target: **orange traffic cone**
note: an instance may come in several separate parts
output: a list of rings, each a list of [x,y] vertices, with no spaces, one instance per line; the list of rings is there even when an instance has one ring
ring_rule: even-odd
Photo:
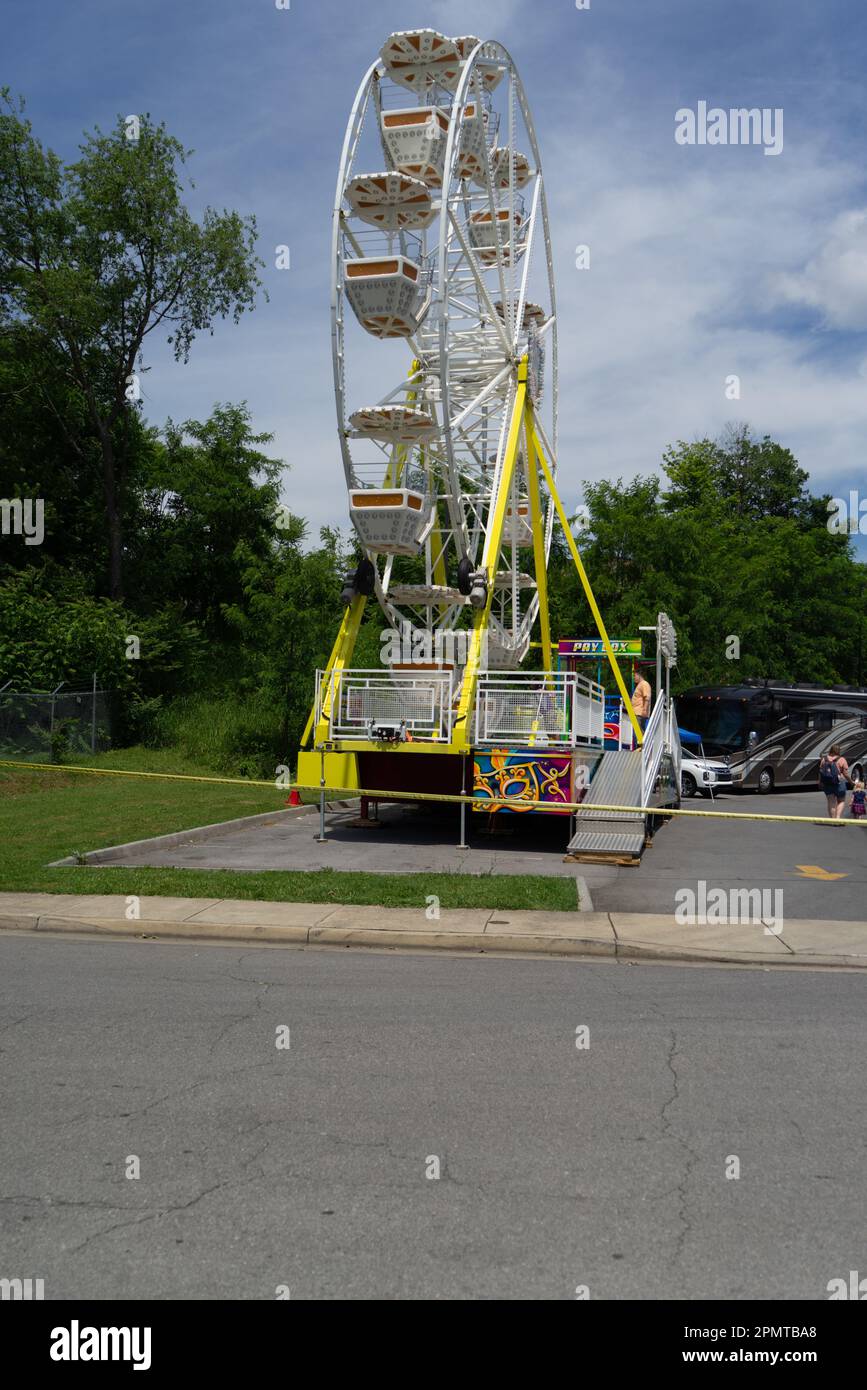
[[[302,804],[299,792],[294,786],[290,792],[290,796],[285,804],[290,807],[298,807]]]

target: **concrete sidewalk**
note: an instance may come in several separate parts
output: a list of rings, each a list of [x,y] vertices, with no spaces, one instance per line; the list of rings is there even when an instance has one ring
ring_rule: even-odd
[[[839,921],[797,920],[785,923],[779,935],[760,924],[679,925],[672,915],[628,913],[473,910],[442,910],[438,920],[427,920],[425,907],[392,909],[374,906],[160,897],[140,897],[138,918],[127,920],[128,898],[118,895],[71,895],[0,892],[0,930],[220,941],[263,941],[276,943],[521,954],[595,956],[770,965],[867,967],[867,924]]]

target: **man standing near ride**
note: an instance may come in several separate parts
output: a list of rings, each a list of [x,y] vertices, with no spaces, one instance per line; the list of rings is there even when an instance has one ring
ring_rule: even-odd
[[[646,729],[650,713],[652,694],[651,687],[643,674],[639,671],[635,686],[632,693],[632,701],[633,709],[642,732]]]
[[[819,768],[819,782],[826,795],[828,808],[828,817],[842,821],[845,809],[847,790],[847,779],[849,775],[849,767],[838,746],[833,744],[821,760]]]

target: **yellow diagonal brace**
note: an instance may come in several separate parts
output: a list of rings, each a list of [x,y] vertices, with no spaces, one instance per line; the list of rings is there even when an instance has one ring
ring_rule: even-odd
[[[527,361],[525,356],[519,365],[516,393],[510,424],[503,467],[496,496],[490,517],[482,563],[487,579],[487,598],[484,608],[475,610],[467,660],[453,734],[453,742],[458,750],[466,750],[470,745],[469,715],[474,706],[483,638],[487,632],[505,517],[517,456],[526,395]]]
[[[366,595],[356,595],[351,604],[346,607],[341,625],[326,667],[323,681],[336,669],[339,673],[347,666],[352,656],[366,602]],[[317,730],[317,742],[323,741],[328,735],[328,721],[327,717],[330,712],[330,683],[329,681],[322,702],[321,718]],[[316,708],[314,704],[309,717],[300,744],[302,748],[306,747],[316,718]]]
[[[597,604],[566,515],[536,431],[534,429],[534,441],[543,473],[552,498],[594,619],[626,710],[636,735],[639,746],[643,743],[643,734],[634,711],[631,698],[627,690],[600,611]]]
[[[536,453],[533,437],[534,426],[532,402],[526,401],[524,422],[526,446],[525,453],[533,535],[534,561],[535,575],[538,595],[544,670],[551,672],[553,668],[548,602],[544,523],[540,505]]]

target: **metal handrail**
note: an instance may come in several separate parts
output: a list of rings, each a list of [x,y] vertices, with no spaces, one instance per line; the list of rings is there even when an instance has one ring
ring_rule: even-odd
[[[666,702],[664,694],[660,692],[645,731],[642,747],[641,805],[648,805],[647,797],[652,791],[666,748],[665,728],[666,724]]]

